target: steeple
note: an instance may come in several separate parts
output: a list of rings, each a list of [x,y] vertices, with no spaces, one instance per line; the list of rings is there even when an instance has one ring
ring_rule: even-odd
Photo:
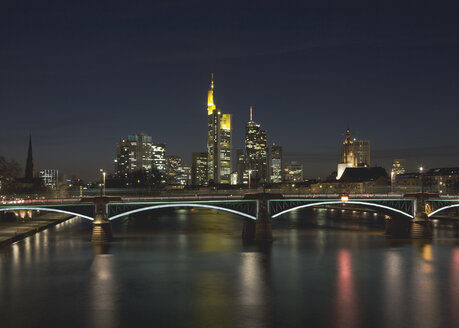
[[[211,86],[208,92],[208,101],[207,103],[208,115],[211,115],[214,109],[216,109],[216,107],[214,103],[213,95],[214,85],[214,73],[211,73]]]
[[[31,136],[29,133],[29,142],[27,159],[26,163],[25,176],[25,180],[28,181],[32,181],[33,179],[33,170],[34,168],[32,150],[32,143]]]

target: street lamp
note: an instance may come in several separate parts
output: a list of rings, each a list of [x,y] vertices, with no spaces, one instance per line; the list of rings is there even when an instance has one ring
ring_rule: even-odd
[[[423,166],[421,166],[419,167],[420,177],[421,187],[421,191],[422,195],[424,193],[423,178]]]
[[[100,169],[101,175],[101,184],[100,188],[101,186],[100,193],[101,197],[104,196],[105,196],[105,188],[106,172],[102,169]]]

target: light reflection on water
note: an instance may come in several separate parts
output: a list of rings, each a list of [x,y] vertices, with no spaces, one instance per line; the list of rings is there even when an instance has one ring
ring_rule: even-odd
[[[275,240],[273,244],[244,243],[240,238],[243,220],[230,214],[206,210],[165,211],[120,221],[114,225],[115,241],[106,246],[94,246],[89,243],[91,223],[74,219],[0,250],[0,314],[2,325],[20,327],[61,325],[99,327],[129,326],[134,322],[146,322],[156,326],[193,327],[296,327],[300,326],[323,327],[459,327],[459,240],[453,236],[457,233],[437,233],[434,241],[386,241],[381,230],[383,219],[367,214],[318,209],[294,212],[273,222]]]

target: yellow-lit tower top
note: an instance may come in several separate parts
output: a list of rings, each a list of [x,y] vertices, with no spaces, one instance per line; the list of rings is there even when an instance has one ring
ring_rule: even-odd
[[[215,74],[211,73],[211,86],[208,92],[208,104],[207,102],[208,115],[211,115],[214,109],[215,111],[216,107],[214,103],[213,95],[214,83],[214,75]]]

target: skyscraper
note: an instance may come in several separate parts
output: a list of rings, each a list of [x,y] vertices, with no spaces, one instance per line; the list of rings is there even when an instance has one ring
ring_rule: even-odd
[[[204,152],[193,152],[192,155],[191,178],[191,182],[193,186],[201,186],[207,184],[207,171],[208,167],[207,162],[208,158],[208,154]]]
[[[143,133],[130,135],[126,138],[121,138],[117,145],[116,175],[120,178],[127,178],[129,173],[139,170],[151,171],[153,158],[152,137]]]
[[[282,181],[282,170],[283,166],[282,159],[282,148],[281,146],[277,146],[273,144],[269,149],[269,172],[270,182],[273,183],[281,183]]]
[[[255,177],[259,179],[267,179],[267,134],[265,130],[261,129],[261,125],[253,121],[253,116],[252,105],[250,108],[250,120],[246,124],[246,138],[245,136],[246,153],[249,169],[252,173],[251,177]]]
[[[236,162],[237,182],[239,184],[248,184],[248,177],[249,173],[248,172],[248,168],[247,157],[243,149],[237,149],[236,152]]]
[[[391,173],[391,183],[394,184],[395,184],[396,179],[395,181],[397,175],[400,174],[404,174],[405,172],[405,160],[403,159],[394,159],[393,161]]]
[[[165,158],[165,168],[166,166],[165,174],[165,178],[167,183],[172,184],[178,184],[178,171],[182,161],[181,157],[173,155],[167,155]]]
[[[166,169],[166,158],[165,160],[166,145],[163,143],[153,143],[152,146],[152,163],[153,167],[157,169],[161,174],[163,176],[164,176]]]
[[[207,141],[208,159],[208,182],[212,181],[216,183],[229,184],[231,176],[231,155],[232,141],[231,118],[231,114],[222,114],[220,110],[215,106],[213,93],[214,89],[213,73],[211,79],[211,86],[208,92],[207,110],[208,114],[208,137]]]

